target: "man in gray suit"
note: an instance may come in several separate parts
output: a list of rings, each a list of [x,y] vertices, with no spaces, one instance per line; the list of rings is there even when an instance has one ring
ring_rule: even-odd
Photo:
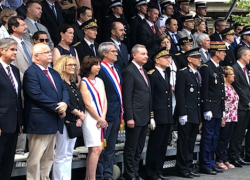
[[[202,64],[206,63],[211,57],[209,53],[208,54],[208,50],[210,47],[210,39],[208,35],[203,33],[199,35],[198,36],[196,39],[196,41],[200,48],[199,52],[201,53],[201,61],[202,59],[201,64]]]
[[[35,32],[39,31],[43,31],[46,32],[49,40],[48,44],[51,50],[54,48],[54,44],[51,39],[50,35],[46,27],[39,23],[38,24],[38,20],[41,18],[42,12],[42,7],[39,2],[34,1],[30,1],[26,4],[27,12],[27,16],[25,20],[24,21],[28,28],[27,32],[26,33],[23,37],[23,39],[32,43],[33,44],[32,38],[31,38]]]
[[[198,47],[198,46],[191,32],[194,28],[194,20],[192,16],[192,14],[187,14],[186,16],[182,16],[181,19],[183,23],[183,27],[181,31],[178,31],[178,34],[180,37],[181,38],[189,36],[193,39],[193,48]]]

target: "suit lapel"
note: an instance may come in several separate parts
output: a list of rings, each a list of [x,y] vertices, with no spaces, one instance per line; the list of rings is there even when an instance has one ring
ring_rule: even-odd
[[[158,70],[158,69],[155,68],[155,72],[156,72],[159,79],[164,86],[165,86],[168,90],[170,86],[168,82],[168,79],[164,79],[161,74]],[[166,78],[168,78],[167,75]]]
[[[132,63],[131,62],[133,69],[134,67],[134,70],[137,74],[139,78],[143,81],[146,87],[150,90],[150,83],[148,78],[146,74],[147,74],[144,70],[143,68],[143,70],[146,78],[148,82],[148,86],[146,83],[139,69]]]
[[[6,72],[3,67],[1,63],[0,64],[0,72],[6,81],[9,85],[11,89],[12,89],[15,94],[16,94],[16,92],[12,84],[11,83],[11,82],[8,75],[7,76]],[[16,76],[17,78],[16,74],[15,75],[15,79],[16,77],[17,83],[18,81],[17,79]],[[20,87],[20,85],[18,82],[18,86]]]
[[[239,72],[239,76],[240,75],[244,78],[247,85],[249,86],[246,76],[244,72],[238,63],[236,62],[237,67]]]

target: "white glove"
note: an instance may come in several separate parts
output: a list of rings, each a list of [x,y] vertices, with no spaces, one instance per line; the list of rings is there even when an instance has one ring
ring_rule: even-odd
[[[152,117],[150,120],[150,126],[151,130],[154,130],[156,126],[155,121]]]
[[[223,117],[221,118],[225,118],[226,114],[224,110],[223,112]]]
[[[204,112],[204,119],[210,121],[213,116],[211,111],[206,111],[208,112]]]
[[[187,120],[187,115],[183,115],[185,116],[179,116],[179,122],[181,126],[182,124],[182,126],[186,124]]]

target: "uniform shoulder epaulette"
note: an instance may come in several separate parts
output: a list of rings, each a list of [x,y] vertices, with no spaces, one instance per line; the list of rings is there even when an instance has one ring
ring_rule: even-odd
[[[188,68],[186,67],[183,68],[178,71],[182,71]]]
[[[206,64],[201,65],[204,66],[208,67],[208,65]]]
[[[182,54],[181,53],[177,53],[174,55],[178,56]]]
[[[155,69],[153,69],[149,71],[146,73],[150,75],[154,73]]]
[[[78,42],[74,44],[73,43],[73,47],[79,46],[78,45],[82,42]]]

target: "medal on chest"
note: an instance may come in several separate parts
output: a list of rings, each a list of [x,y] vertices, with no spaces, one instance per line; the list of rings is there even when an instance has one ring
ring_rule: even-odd
[[[218,83],[217,78],[218,74],[217,76],[217,73],[212,74],[214,75],[215,81],[214,81],[216,85]]]

